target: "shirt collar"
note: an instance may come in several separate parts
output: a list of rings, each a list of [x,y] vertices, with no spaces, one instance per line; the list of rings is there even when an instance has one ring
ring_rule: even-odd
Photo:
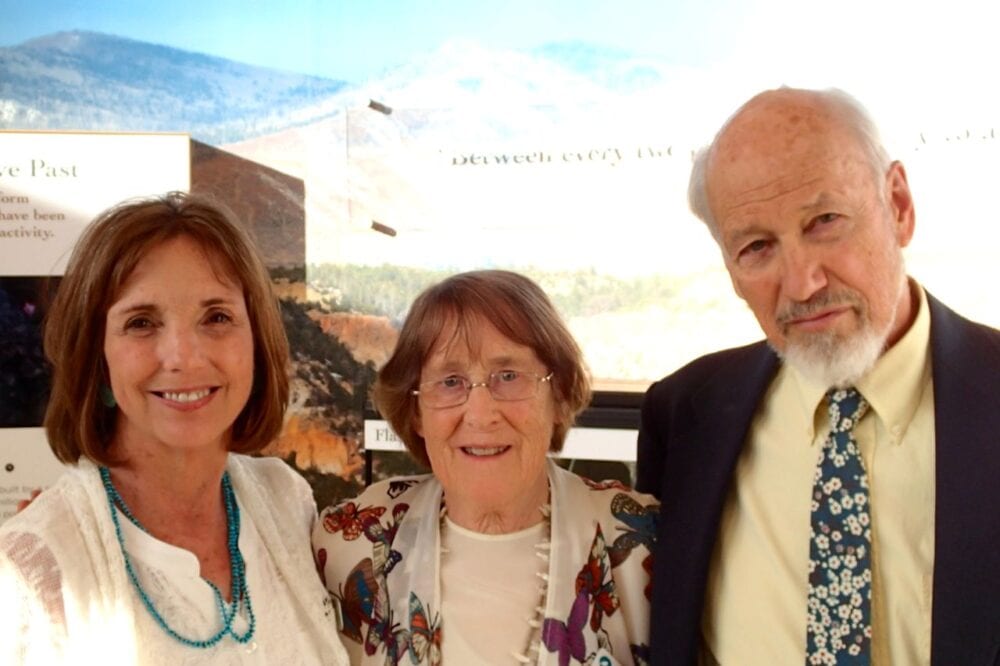
[[[873,369],[858,382],[857,387],[883,423],[893,444],[900,444],[903,437],[918,408],[925,383],[930,371],[929,357],[930,325],[929,309],[924,290],[914,282],[910,282],[911,286],[918,296],[917,315],[913,323],[900,340],[883,354]]]
[[[900,339],[880,357],[873,368],[855,386],[869,403],[871,411],[883,422],[893,444],[901,443],[907,428],[916,413],[929,372],[930,316],[924,289],[911,280],[908,285],[918,294],[917,314],[913,323]],[[795,395],[805,413],[813,413],[813,430],[808,441],[812,443],[815,439],[816,432],[827,427],[825,396],[828,388],[809,381],[788,364],[782,364],[782,374],[787,373]]]

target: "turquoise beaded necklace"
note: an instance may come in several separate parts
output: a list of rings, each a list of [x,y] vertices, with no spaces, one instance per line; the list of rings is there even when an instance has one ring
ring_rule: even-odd
[[[227,604],[218,588],[211,581],[205,580],[214,593],[218,610],[222,620],[222,628],[212,636],[204,640],[192,639],[181,635],[169,626],[141,585],[125,547],[121,528],[115,508],[119,508],[129,521],[145,533],[150,534],[130,511],[123,499],[112,484],[108,468],[100,466],[99,471],[108,500],[117,539],[121,548],[127,574],[147,610],[160,627],[172,638],[187,646],[202,649],[214,646],[227,635],[240,644],[246,644],[252,639],[255,629],[255,618],[246,581],[245,563],[238,546],[240,526],[240,514],[228,473],[224,473],[222,479],[222,489],[227,521],[227,542],[230,561],[231,583],[231,601]],[[233,630],[233,622],[242,606],[248,619],[248,628],[242,635]]]

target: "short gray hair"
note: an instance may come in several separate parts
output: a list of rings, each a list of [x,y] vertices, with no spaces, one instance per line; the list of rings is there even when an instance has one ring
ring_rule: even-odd
[[[803,90],[820,98],[827,107],[841,116],[844,121],[856,134],[870,163],[873,173],[876,177],[885,173],[892,161],[882,142],[878,128],[868,111],[857,99],[837,87],[823,90]],[[729,117],[715,135],[711,143],[697,151],[694,156],[688,187],[688,201],[690,210],[705,223],[717,242],[720,240],[718,226],[708,203],[707,188],[707,177],[708,163],[719,139],[735,118],[739,116],[746,107],[761,96],[776,91],[765,91],[747,101]],[[776,90],[792,90],[786,86]],[[880,192],[884,198],[883,188],[880,183]]]

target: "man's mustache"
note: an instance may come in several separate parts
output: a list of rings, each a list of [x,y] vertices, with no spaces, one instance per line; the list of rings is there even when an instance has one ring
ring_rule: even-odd
[[[794,320],[811,317],[831,307],[849,306],[860,312],[864,312],[864,301],[856,291],[849,289],[841,289],[836,291],[826,290],[819,292],[807,301],[790,303],[779,311],[776,320],[781,327]]]

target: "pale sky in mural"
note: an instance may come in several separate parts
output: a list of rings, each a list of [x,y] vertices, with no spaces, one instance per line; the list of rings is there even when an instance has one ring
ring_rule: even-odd
[[[510,0],[496,3],[465,0],[176,0],[172,2],[141,0],[0,0],[0,46],[10,46],[38,36],[64,30],[92,30],[214,55],[244,62],[359,83],[455,37],[474,40],[489,48],[525,49],[553,42],[580,41],[665,58],[673,64],[697,67],[724,66],[784,67],[849,77],[861,72],[892,79],[901,70],[916,84],[981,74],[992,79],[998,51],[993,32],[1000,12],[995,4],[973,0],[952,0],[947,3],[913,3],[908,0],[845,0],[835,3],[803,2],[799,0],[704,0],[696,3],[661,0]],[[952,71],[961,66],[973,71]]]
[[[402,62],[415,52],[431,49],[452,38],[473,39],[493,48],[529,48],[552,42],[573,41],[624,48],[636,53],[663,56],[685,62],[703,58],[706,44],[702,36],[690,29],[692,25],[712,25],[713,41],[737,31],[738,14],[725,6],[735,3],[719,0],[690,4],[692,9],[678,8],[660,0],[626,0],[615,3],[592,0],[553,1],[513,0],[502,2],[375,0],[364,2],[328,1],[185,0],[170,2],[91,0],[37,0],[31,3],[3,0],[0,4],[0,46],[10,46],[35,37],[63,30],[92,30],[207,53],[249,63],[356,81]]]

